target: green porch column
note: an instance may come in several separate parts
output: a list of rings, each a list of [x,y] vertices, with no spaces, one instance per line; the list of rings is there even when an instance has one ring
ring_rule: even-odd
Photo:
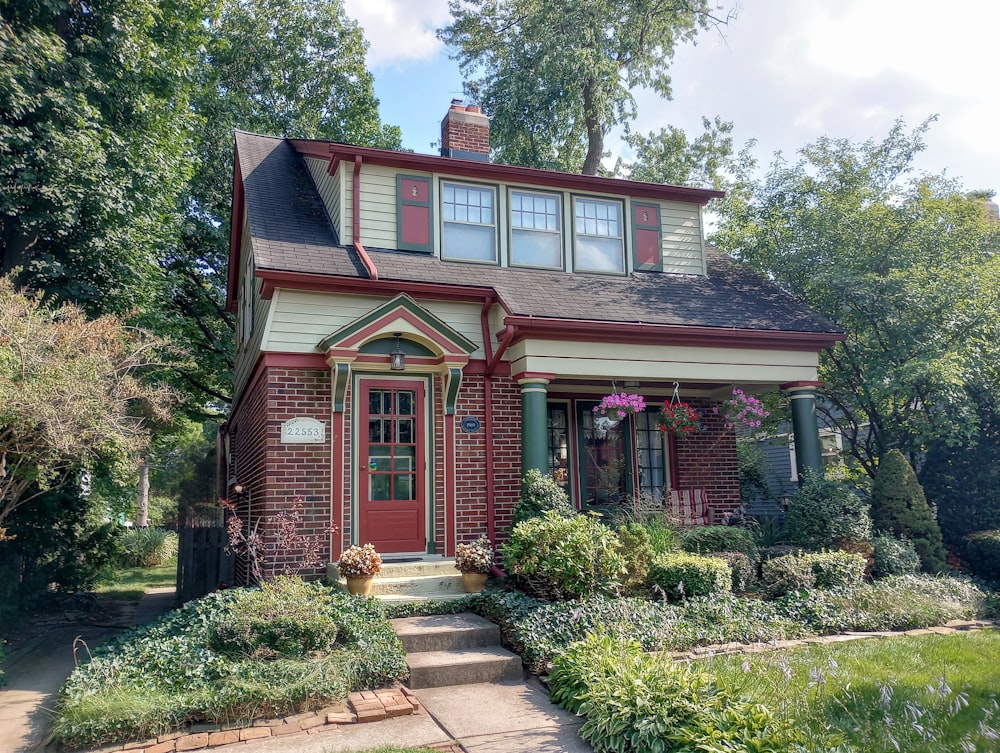
[[[521,387],[521,447],[522,475],[532,468],[540,470],[544,474],[548,473],[547,402],[547,390],[548,378],[532,376],[521,378],[517,380]]]
[[[791,401],[792,419],[797,471],[800,485],[803,481],[805,469],[812,469],[822,473],[823,467],[818,425],[816,414],[816,389],[823,384],[819,382],[797,382],[780,386],[782,389],[790,393]]]

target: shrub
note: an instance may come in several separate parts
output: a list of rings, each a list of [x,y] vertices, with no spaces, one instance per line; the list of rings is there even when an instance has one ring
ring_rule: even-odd
[[[455,567],[462,572],[477,573],[488,573],[492,569],[494,557],[493,547],[487,536],[483,535],[478,539],[469,544],[463,543],[457,545],[455,556]]]
[[[273,582],[265,582],[255,589],[240,590],[225,606],[226,614],[215,627],[211,637],[211,646],[225,655],[255,658],[269,658],[276,655],[301,657],[312,651],[329,650],[337,639],[338,627],[327,603],[313,593],[304,581],[278,575]]]
[[[965,537],[964,554],[974,573],[979,576],[991,579],[1000,580],[1000,529],[973,533]]]
[[[728,526],[710,525],[687,528],[679,533],[679,541],[681,548],[685,551],[693,553],[723,552],[741,552],[754,562],[758,560],[759,554],[752,533],[749,529],[737,526]]]
[[[510,540],[502,549],[504,563],[516,582],[530,594],[546,599],[570,599],[602,593],[609,594],[616,593],[625,571],[620,542],[615,533],[592,516],[584,515],[565,517],[555,510],[550,510],[541,517],[529,519],[513,527]]]
[[[623,593],[628,594],[634,593],[646,585],[647,577],[650,563],[654,556],[654,551],[651,545],[648,531],[644,526],[638,523],[627,523],[617,529],[616,533],[620,542],[620,552],[624,567],[624,575],[621,581],[621,589]]]
[[[167,563],[176,558],[178,549],[178,536],[176,532],[154,528],[129,528],[124,531],[120,538],[120,545],[122,549],[122,563],[128,567],[156,567]]]
[[[874,563],[873,575],[879,578],[892,575],[904,575],[916,573],[920,568],[920,559],[912,543],[907,540],[901,540],[887,534],[876,534],[872,539]]]
[[[790,499],[785,521],[784,536],[789,543],[815,549],[831,548],[841,541],[867,541],[871,535],[871,523],[868,506],[858,496],[842,483],[824,478],[821,473],[807,470],[803,483]]]
[[[789,751],[800,739],[790,722],[777,720],[767,708],[741,700],[719,685],[708,672],[694,665],[675,662],[663,654],[646,654],[636,642],[623,642],[605,635],[593,635],[573,646],[556,660],[550,679],[552,699],[569,710],[586,718],[578,734],[598,751],[659,751],[663,752],[704,750],[773,753]]]
[[[343,551],[338,562],[338,570],[341,577],[348,578],[359,578],[372,577],[381,571],[382,562],[381,557],[371,542],[362,546],[352,545]]]
[[[644,522],[643,525],[647,532],[652,550],[655,554],[659,554],[671,551],[676,549],[677,539],[677,529],[661,518],[653,518]]]
[[[946,557],[941,530],[912,468],[899,450],[892,450],[881,458],[873,481],[872,494],[872,519],[879,529],[911,540],[920,558],[922,569],[928,572],[940,572],[947,569]]]
[[[708,556],[723,560],[729,566],[732,573],[732,591],[742,593],[753,589],[757,579],[757,566],[747,555],[741,552],[711,552]]]
[[[826,589],[859,585],[864,581],[866,566],[866,559],[859,554],[840,551],[830,551],[819,553],[808,553],[800,556],[811,565],[815,575],[817,588]]]
[[[549,511],[553,511],[564,517],[573,517],[576,512],[566,493],[553,477],[542,473],[536,469],[529,469],[523,477],[520,497],[514,508],[511,525],[512,529],[518,524],[540,516]]]
[[[763,562],[788,555],[798,555],[805,551],[801,546],[781,544],[772,546],[766,547],[759,550],[762,563]]]
[[[658,588],[670,599],[678,599],[696,596],[712,596],[730,593],[732,585],[732,574],[728,565],[721,559],[681,552],[668,552],[655,557],[651,564],[648,577],[651,586]]]
[[[801,556],[789,554],[764,561],[761,568],[761,583],[766,593],[773,597],[779,597],[795,591],[813,589],[816,584],[816,577],[812,565]]]

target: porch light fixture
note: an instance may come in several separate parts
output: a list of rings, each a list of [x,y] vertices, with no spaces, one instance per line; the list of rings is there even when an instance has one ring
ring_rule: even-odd
[[[406,355],[401,348],[400,341],[401,333],[394,333],[396,340],[394,349],[390,354],[390,369],[394,371],[400,371],[405,370],[405,363]]]

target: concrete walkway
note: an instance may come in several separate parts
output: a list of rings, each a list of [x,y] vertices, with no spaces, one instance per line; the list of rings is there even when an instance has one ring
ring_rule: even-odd
[[[58,627],[41,632],[7,658],[6,669],[8,684],[0,690],[0,753],[33,753],[44,749],[49,737],[49,723],[59,689],[76,666],[77,658],[85,659],[89,650],[105,642],[122,629],[152,621],[174,606],[174,588],[151,590],[142,597],[132,616],[128,615],[118,624]]]

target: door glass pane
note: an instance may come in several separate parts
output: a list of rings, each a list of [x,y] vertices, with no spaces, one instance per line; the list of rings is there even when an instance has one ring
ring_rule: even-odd
[[[391,474],[372,474],[370,477],[370,495],[372,500],[381,501],[386,501],[390,499],[390,484]]]
[[[407,391],[401,391],[397,393],[397,410],[399,415],[414,415],[414,396],[413,392]]]
[[[636,441],[638,449],[638,490],[642,495],[647,495],[655,502],[662,503],[667,486],[667,457],[665,451],[665,435],[658,430],[656,423],[656,413],[658,409],[651,406],[646,411],[635,416],[636,426]]]
[[[415,441],[414,436],[414,419],[397,419],[397,433],[396,441],[400,443],[412,443]]]
[[[548,404],[547,409],[549,468],[554,479],[569,495],[570,489],[568,417],[568,406],[564,404]]]
[[[391,456],[389,447],[380,446],[370,447],[369,464],[368,468],[370,472],[384,472],[391,471]]]
[[[579,416],[582,431],[581,462],[583,474],[582,502],[586,505],[597,506],[619,503],[627,496],[627,473],[623,429],[625,422],[611,421],[605,417],[595,415],[589,406],[581,406]]]
[[[380,419],[373,419],[369,419],[369,442],[374,443],[378,443],[382,442],[382,423]]]
[[[416,448],[412,446],[405,447],[397,446],[394,450],[394,471],[405,471],[410,472],[414,470],[416,452]]]
[[[409,473],[403,474],[398,473],[393,475],[395,484],[394,491],[394,499],[400,501],[407,501],[415,499],[415,490],[414,475]]]

